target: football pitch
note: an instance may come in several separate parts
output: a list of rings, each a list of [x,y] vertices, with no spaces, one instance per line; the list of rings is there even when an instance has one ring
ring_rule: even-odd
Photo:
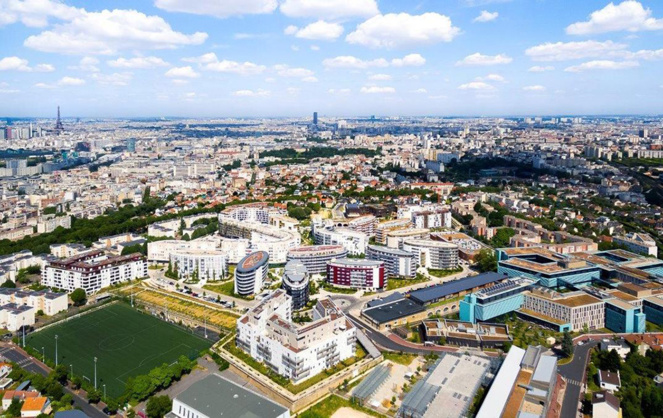
[[[105,383],[108,396],[122,396],[128,378],[146,374],[152,369],[165,363],[172,364],[179,356],[184,355],[192,359],[197,357],[201,351],[210,347],[213,342],[147,314],[138,311],[123,303],[116,303],[106,307],[34,333],[26,337],[26,343],[40,353],[44,350],[47,359],[55,360],[56,340],[57,335],[57,348],[58,364],[66,366],[71,374],[72,366],[74,374],[94,385],[94,358],[97,357],[97,387],[102,390]]]

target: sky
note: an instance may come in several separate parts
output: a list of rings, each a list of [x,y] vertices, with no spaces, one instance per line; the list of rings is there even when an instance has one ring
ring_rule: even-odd
[[[58,104],[64,116],[93,117],[275,117],[306,116],[317,110],[321,116],[469,116],[663,114],[663,1],[549,0],[61,0],[0,0],[0,116],[54,116]]]

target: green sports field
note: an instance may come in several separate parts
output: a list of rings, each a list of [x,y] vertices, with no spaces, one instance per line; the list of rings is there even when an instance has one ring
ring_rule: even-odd
[[[152,369],[165,363],[172,364],[180,355],[185,355],[192,359],[197,357],[201,351],[211,346],[214,341],[205,339],[183,329],[154,317],[140,312],[123,303],[116,303],[30,335],[26,339],[26,343],[41,354],[43,346],[46,358],[55,361],[55,335],[58,335],[57,349],[58,353],[58,363],[64,365],[70,370],[72,364],[74,374],[94,384],[94,357],[97,357],[97,385],[100,390],[105,383],[108,396],[116,397],[122,395],[128,378],[146,374]]]

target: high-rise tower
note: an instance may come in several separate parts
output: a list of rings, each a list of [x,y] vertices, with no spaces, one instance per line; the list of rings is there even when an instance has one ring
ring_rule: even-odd
[[[57,110],[57,117],[55,126],[54,131],[55,134],[58,135],[65,131],[61,120],[60,113],[60,108],[58,105]]]

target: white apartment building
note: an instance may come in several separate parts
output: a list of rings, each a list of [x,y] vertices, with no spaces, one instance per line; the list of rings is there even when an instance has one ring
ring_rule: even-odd
[[[403,247],[402,249],[415,255],[418,266],[433,269],[451,270],[457,268],[459,263],[459,254],[458,245],[441,241],[435,241],[428,239],[408,239],[403,241]]]
[[[244,221],[236,220],[219,214],[220,234],[226,238],[237,238],[249,240],[250,244],[247,253],[262,251],[268,252],[270,258],[270,262],[278,264],[286,262],[288,250],[301,245],[301,235],[296,231],[292,231],[285,229],[279,229],[275,227],[258,222]]]
[[[67,215],[63,216],[47,215],[40,218],[37,224],[37,233],[48,233],[54,231],[56,228],[61,227],[67,229],[71,228],[71,216]]]
[[[68,297],[66,293],[56,293],[48,291],[31,291],[21,290],[14,288],[0,288],[0,306],[11,304],[15,304],[21,306],[28,306],[34,308],[36,312],[41,310],[46,315],[51,316],[68,309]]]
[[[412,213],[412,222],[416,228],[451,228],[452,224],[451,223],[452,216],[450,211],[439,209],[440,210],[428,211],[423,211]]]
[[[84,289],[87,294],[92,294],[103,288],[126,281],[147,277],[147,262],[141,254],[133,254],[122,256],[107,256],[102,250],[96,250],[63,260],[50,261],[42,270],[42,285],[62,289],[71,292],[78,288]]]
[[[173,270],[177,272],[180,278],[189,279],[195,276],[200,280],[205,281],[210,280],[214,281],[224,279],[227,271],[227,256],[223,251],[209,250],[185,249],[173,251],[170,255],[170,260]]]
[[[237,332],[236,343],[238,347],[250,354],[252,358],[262,362],[275,372],[290,379],[295,383],[303,381],[355,355],[356,345],[356,329],[337,306],[329,299],[320,300],[313,311],[313,322],[299,325],[292,322],[291,313],[291,300],[284,290],[279,289],[268,296],[258,305],[251,309],[237,321]]]
[[[88,249],[85,245],[81,244],[72,244],[56,244],[50,245],[50,253],[55,256],[59,258],[68,258],[82,253],[88,251]]]
[[[412,227],[412,221],[408,218],[404,218],[400,219],[395,219],[381,222],[377,224],[375,230],[376,242],[383,245],[386,244],[386,234],[390,231],[406,229]]]
[[[168,263],[170,259],[171,254],[178,251],[212,251],[216,250],[216,245],[215,241],[197,239],[197,240],[188,241],[180,240],[168,240],[156,241],[148,243],[148,254],[147,258],[150,263]]]
[[[622,245],[632,252],[644,255],[657,257],[658,252],[658,248],[655,241],[648,234],[640,233],[629,233],[623,236],[617,236],[613,237],[613,242],[618,245]]]
[[[314,240],[316,245],[342,245],[350,255],[360,255],[365,253],[369,240],[369,238],[367,234],[343,227],[337,228],[330,228],[314,227]]]
[[[590,330],[604,328],[605,324],[605,306],[603,301],[583,291],[579,291],[561,294],[551,289],[540,287],[534,287],[533,289],[524,293],[524,301],[521,309],[529,316],[538,317],[546,321],[553,320],[555,325],[559,326],[560,330],[578,331],[587,326]]]
[[[14,304],[14,303],[4,305],[0,306],[0,327],[4,328],[11,332],[17,331],[24,326],[32,326],[35,322],[35,310],[32,306]]]

